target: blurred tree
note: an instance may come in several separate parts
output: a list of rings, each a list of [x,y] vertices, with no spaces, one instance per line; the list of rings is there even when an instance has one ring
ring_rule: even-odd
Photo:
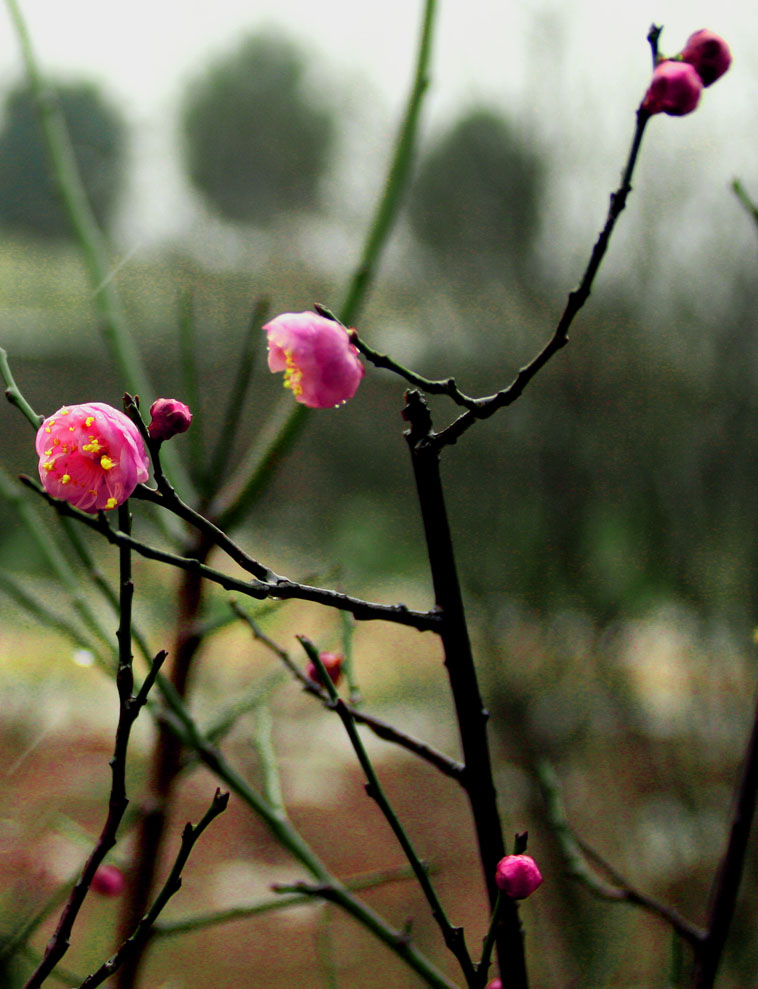
[[[27,88],[21,83],[8,94],[5,105],[4,121],[0,135],[0,225],[19,228],[47,238],[61,239],[71,235],[68,220],[60,203],[51,177],[33,99]],[[106,226],[112,215],[121,184],[125,129],[122,119],[116,110],[106,102],[96,86],[85,82],[58,85],[54,90],[69,131],[74,151],[94,213],[101,225]]]
[[[524,274],[530,265],[539,219],[539,205],[543,187],[543,173],[539,156],[501,115],[490,109],[477,108],[468,111],[443,133],[422,158],[410,205],[411,226],[416,236],[444,268],[467,279],[474,275],[495,275],[507,265],[515,275]]]
[[[273,34],[259,34],[244,41],[233,54],[224,56],[190,87],[183,111],[187,171],[196,187],[214,209],[229,220],[266,224],[280,211],[312,210],[317,204],[319,182],[326,168],[335,135],[334,112],[306,88],[304,77],[307,56],[287,41]]]

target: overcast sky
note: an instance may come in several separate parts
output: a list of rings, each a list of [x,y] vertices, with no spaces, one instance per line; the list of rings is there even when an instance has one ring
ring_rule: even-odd
[[[716,185],[754,166],[755,96],[758,35],[754,5],[746,0],[634,0],[440,0],[432,70],[432,86],[425,111],[425,126],[431,127],[459,104],[483,101],[500,105],[520,125],[563,146],[564,191],[570,201],[574,174],[580,166],[586,182],[600,182],[606,199],[608,161],[613,160],[615,182],[631,133],[635,108],[648,81],[649,55],[644,38],[651,21],[664,24],[663,50],[677,52],[692,31],[707,26],[728,38],[734,53],[734,67],[717,88],[707,91],[700,109],[688,119],[653,121],[666,146],[698,149],[698,158],[711,169],[723,159],[723,173],[714,177]],[[314,74],[341,83],[389,130],[399,115],[410,80],[422,8],[421,0],[385,0],[360,4],[338,0],[131,0],[127,5],[97,0],[19,0],[42,65],[50,73],[91,77],[105,86],[139,134],[140,162],[135,181],[134,236],[155,234],[150,223],[168,225],[178,212],[176,178],[179,172],[171,121],[186,82],[244,34],[274,24],[312,50]],[[0,83],[13,81],[21,72],[18,48],[6,10],[0,8],[0,49],[4,54]],[[575,204],[574,211],[580,218],[585,207]],[[162,186],[157,208],[155,185]]]

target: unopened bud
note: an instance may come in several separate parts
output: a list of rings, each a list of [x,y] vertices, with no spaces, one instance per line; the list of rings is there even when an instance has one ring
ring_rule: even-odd
[[[496,870],[495,882],[499,889],[509,897],[513,899],[523,899],[527,897],[537,889],[543,880],[540,870],[532,857],[525,854],[507,855],[499,861]]]
[[[126,883],[123,875],[121,871],[116,865],[106,864],[98,868],[91,882],[91,889],[95,892],[107,897],[117,897],[124,891]]]
[[[192,413],[187,405],[175,399],[159,398],[153,404],[150,409],[151,421],[148,427],[149,434],[153,440],[164,441],[188,429],[192,420]]]
[[[341,653],[325,651],[319,653],[319,657],[331,681],[336,685],[339,681],[342,672],[341,668],[344,661],[344,657]],[[322,684],[322,680],[314,663],[310,662],[307,667],[306,674],[309,679],[318,684]]]
[[[702,81],[693,66],[686,62],[665,60],[658,64],[654,71],[652,80],[642,103],[642,109],[651,115],[663,112],[669,115],[679,116],[687,114],[694,110],[698,103],[702,89]]]
[[[502,982],[500,978],[496,978],[487,983],[486,989],[502,989]]]
[[[698,73],[704,86],[709,86],[724,74],[730,66],[732,59],[730,49],[724,39],[707,29],[703,29],[691,35],[680,56],[683,61],[692,65]]]

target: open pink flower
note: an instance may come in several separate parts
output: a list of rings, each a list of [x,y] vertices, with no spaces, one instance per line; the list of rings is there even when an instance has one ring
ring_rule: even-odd
[[[680,56],[683,61],[692,65],[698,73],[704,86],[709,86],[724,74],[730,66],[732,59],[729,47],[723,38],[713,32],[703,28],[690,36]]]
[[[701,79],[694,67],[687,62],[672,60],[663,60],[655,68],[651,82],[642,104],[642,109],[652,115],[663,112],[669,115],[679,116],[687,114],[694,110],[698,104],[703,86]]]
[[[90,403],[63,407],[43,422],[37,433],[36,448],[39,458],[39,475],[45,490],[54,497],[61,499],[86,512],[113,509],[127,500],[138,483],[145,482],[149,475],[149,462],[142,438],[136,426],[124,413],[104,403]]]
[[[543,878],[535,861],[531,856],[524,854],[508,855],[501,859],[497,865],[495,880],[499,889],[512,899],[524,899],[536,890],[542,882]]]
[[[351,342],[345,328],[335,321],[311,312],[281,314],[262,327],[268,336],[268,367],[273,372],[284,371],[284,386],[291,389],[297,401],[312,408],[330,408],[341,404],[353,397],[365,372],[356,348]]]

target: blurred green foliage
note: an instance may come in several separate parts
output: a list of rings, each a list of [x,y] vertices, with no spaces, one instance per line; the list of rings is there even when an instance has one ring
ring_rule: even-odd
[[[313,211],[319,204],[319,183],[329,163],[335,135],[335,118],[323,95],[315,95],[306,78],[307,54],[277,35],[263,33],[244,40],[235,51],[222,57],[189,86],[182,113],[186,166],[191,180],[210,206],[227,219],[243,223],[268,224],[281,212]]]
[[[462,281],[474,278],[502,276],[504,268],[522,276],[530,270],[544,191],[544,171],[539,153],[500,113],[490,108],[478,107],[465,111],[437,137],[422,156],[409,206],[411,226],[418,239],[448,274]]]
[[[37,236],[52,239],[68,239],[73,234],[53,183],[31,94],[23,83],[9,93],[5,101],[3,126],[0,132],[0,225]],[[121,115],[106,99],[95,85],[84,82],[60,83],[51,89],[48,98],[57,100],[70,133],[74,152],[95,215],[102,226],[107,227],[113,214],[122,184],[125,143],[125,128]]]

